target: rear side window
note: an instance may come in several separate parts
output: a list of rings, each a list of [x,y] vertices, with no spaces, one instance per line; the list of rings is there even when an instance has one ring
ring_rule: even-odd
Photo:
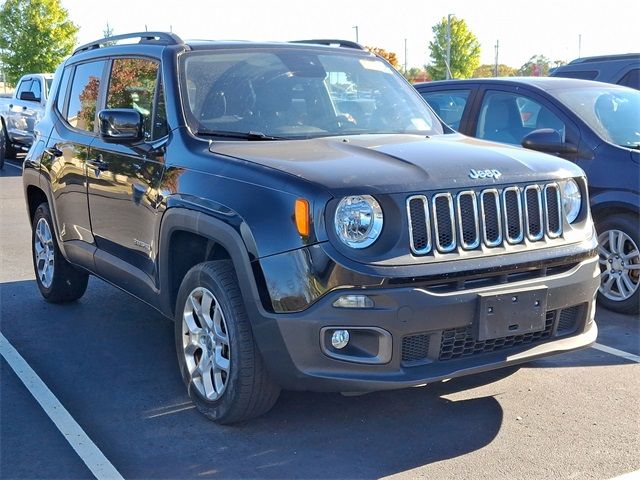
[[[100,89],[100,82],[105,65],[105,61],[97,61],[78,65],[75,70],[69,101],[67,114],[66,118],[69,125],[77,129],[92,132],[94,131],[97,101]]]
[[[56,108],[58,112],[62,115],[64,115],[64,108],[66,99],[66,95],[68,90],[68,84],[71,76],[72,68],[68,67],[64,71],[61,79],[57,97],[56,104]]]
[[[622,79],[618,83],[618,84],[640,90],[640,69],[632,69],[624,75]]]
[[[158,63],[152,60],[135,58],[120,58],[113,61],[109,83],[107,98],[107,108],[119,108],[134,109],[142,115],[144,126],[145,140],[151,140],[154,135],[152,125],[158,125],[159,121],[156,114],[155,121],[153,111],[158,75]]]
[[[461,90],[457,89],[455,90],[432,92],[420,92],[420,93],[437,115],[449,126],[455,130],[459,129],[462,116],[471,90]]]
[[[36,79],[34,79],[32,83],[31,90],[33,93],[35,98],[37,99],[41,99],[42,97],[41,85],[40,80]]]

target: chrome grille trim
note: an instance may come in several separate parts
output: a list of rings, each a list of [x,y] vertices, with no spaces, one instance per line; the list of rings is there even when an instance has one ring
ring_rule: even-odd
[[[481,214],[483,221],[483,239],[486,246],[491,247],[495,247],[499,245],[503,242],[501,217],[500,196],[497,189],[488,189],[482,191],[480,195]],[[495,221],[496,223],[497,235],[495,240],[490,240],[487,234],[488,228],[487,213],[485,209],[485,197],[489,195],[493,197],[493,201],[496,209]]]
[[[409,230],[410,246],[413,253],[420,255],[424,255],[430,252],[432,247],[431,240],[431,230],[428,200],[426,196],[422,195],[414,195],[407,198],[406,202],[406,206]],[[426,230],[426,247],[419,249],[415,247],[414,232],[412,222],[411,203],[413,200],[422,202],[422,209],[424,213],[424,217]]]
[[[544,188],[544,208],[546,224],[546,233],[551,238],[557,238],[561,236],[563,231],[563,221],[561,197],[560,189],[558,183],[549,183]],[[551,195],[555,202],[555,209],[557,212],[556,218],[551,218],[550,215],[551,207],[549,204],[549,199]],[[557,221],[558,229],[552,229],[552,221]]]
[[[463,191],[458,194],[456,200],[457,211],[459,220],[458,223],[460,240],[459,241],[463,249],[470,250],[477,248],[480,244],[480,231],[478,210],[476,193],[473,191]],[[471,199],[473,211],[473,220],[474,226],[473,241],[469,242],[465,241],[465,224],[463,220],[463,215],[461,203],[461,199],[468,195]]]
[[[474,250],[522,245],[526,242],[545,242],[555,240],[562,236],[564,219],[561,190],[558,182],[551,181],[525,185],[507,185],[500,187],[470,189],[453,192],[439,192],[432,195],[417,194],[406,197],[406,213],[408,221],[410,250],[415,255],[453,252],[475,254]]]
[[[516,186],[512,186],[504,189],[502,194],[502,198],[504,214],[504,228],[506,240],[511,244],[521,243],[524,238],[523,215],[522,202],[520,188]],[[514,193],[517,204],[518,228],[518,235],[514,236],[510,235],[510,227],[512,227],[509,221],[509,213],[507,195],[510,191]]]
[[[541,188],[537,185],[529,185],[524,189],[523,193],[525,208],[525,215],[526,235],[529,240],[534,241],[540,240],[544,236],[543,207],[541,195]],[[535,204],[529,200],[529,192],[535,191]],[[532,231],[535,224],[531,223],[537,220],[539,229]],[[535,210],[533,209],[537,209],[537,216]],[[534,216],[538,218],[532,218]]]
[[[434,233],[434,241],[439,252],[446,253],[453,251],[456,247],[456,239],[455,216],[452,196],[449,192],[434,194],[432,201]],[[441,242],[440,238],[441,234],[440,230],[445,227],[442,225],[438,225],[438,199],[445,198],[447,203],[447,210],[444,214],[448,214],[448,218],[450,225],[451,240],[448,244]]]

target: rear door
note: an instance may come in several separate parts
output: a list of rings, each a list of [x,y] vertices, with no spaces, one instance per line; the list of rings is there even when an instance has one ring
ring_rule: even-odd
[[[93,259],[92,255],[94,239],[92,235],[88,209],[85,170],[90,147],[96,136],[96,109],[99,99],[106,62],[102,59],[66,67],[62,74],[60,86],[53,108],[53,114],[56,118],[51,134],[47,141],[42,161],[43,173],[49,176],[53,199],[54,217],[61,242],[65,243],[64,247],[68,257],[75,263],[92,268]]]
[[[154,240],[157,217],[158,190],[164,169],[164,158],[163,149],[153,149],[167,134],[164,100],[160,79],[159,61],[148,58],[116,58],[111,62],[105,102],[106,108],[119,108],[134,109],[141,113],[144,123],[145,140],[138,144],[108,143],[98,136],[92,145],[87,175],[89,203],[92,231],[98,249],[95,256],[96,268],[101,276],[134,292],[136,287],[131,282],[153,283],[156,271],[157,245]]]

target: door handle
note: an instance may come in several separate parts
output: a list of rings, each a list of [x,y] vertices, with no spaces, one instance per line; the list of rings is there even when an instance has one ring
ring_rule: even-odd
[[[87,164],[98,171],[104,171],[108,170],[108,163],[103,161],[103,159],[102,155],[98,155],[98,157],[94,159],[89,159],[87,160]]]
[[[49,147],[45,149],[45,153],[53,157],[59,157],[63,156],[63,152],[57,148],[55,147]]]

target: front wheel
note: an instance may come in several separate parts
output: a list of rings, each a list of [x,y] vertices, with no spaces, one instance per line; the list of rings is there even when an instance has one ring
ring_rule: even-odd
[[[230,424],[264,414],[274,405],[281,389],[270,379],[254,340],[250,323],[245,310],[232,262],[223,260],[198,264],[187,273],[179,290],[175,323],[175,339],[180,370],[190,396],[201,413],[220,424]]]
[[[599,260],[601,267],[601,283],[598,293],[598,301],[606,308],[620,313],[631,314],[637,314],[640,309],[640,237],[637,217],[630,215],[614,215],[597,223]]]
[[[74,301],[80,298],[86,290],[88,282],[88,274],[77,269],[66,260],[60,250],[54,233],[52,220],[48,204],[43,202],[37,208],[33,217],[32,232],[32,248],[34,269],[38,287],[43,297],[48,301],[54,303],[65,303]]]

